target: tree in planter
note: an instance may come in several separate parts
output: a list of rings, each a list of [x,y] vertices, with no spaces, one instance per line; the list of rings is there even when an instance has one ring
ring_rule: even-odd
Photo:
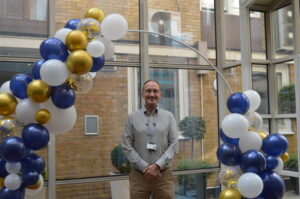
[[[188,116],[179,122],[179,130],[182,131],[184,137],[189,138],[187,139],[192,139],[191,159],[195,158],[194,157],[194,140],[204,139],[204,133],[205,135],[206,129],[205,122],[202,117],[198,117]]]
[[[285,170],[296,171],[298,171],[298,159],[297,154],[291,154],[288,161],[285,162],[284,167]],[[290,177],[290,181],[293,188],[296,194],[299,195],[299,182],[297,177]]]
[[[279,113],[295,113],[295,86],[294,84],[290,84],[290,85],[285,86],[281,88],[278,94],[278,105]]]
[[[130,170],[130,165],[129,161],[123,152],[121,144],[118,144],[120,145],[115,146],[111,152],[111,158],[112,164],[121,174],[125,174],[129,172]]]

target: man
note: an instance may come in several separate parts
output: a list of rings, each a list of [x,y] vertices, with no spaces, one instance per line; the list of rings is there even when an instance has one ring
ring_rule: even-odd
[[[129,175],[130,189],[130,193],[131,199],[149,199],[151,195],[153,199],[174,199],[174,184],[171,169],[171,161],[175,155],[175,151],[178,141],[178,134],[176,122],[172,113],[158,107],[158,102],[161,97],[160,84],[154,80],[148,80],[143,84],[142,96],[144,100],[144,108],[130,114],[129,115],[125,127],[122,146],[125,154],[129,160],[132,168]]]

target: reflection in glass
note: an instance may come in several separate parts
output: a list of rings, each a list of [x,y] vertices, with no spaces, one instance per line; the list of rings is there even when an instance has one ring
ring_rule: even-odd
[[[253,65],[252,68],[252,84],[253,90],[257,91],[259,94],[261,98],[261,103],[259,107],[256,111],[257,112],[261,114],[268,114],[269,110],[268,95],[268,79],[267,66],[263,65]]]
[[[31,71],[32,69],[33,63],[19,62],[0,62],[0,85],[1,85],[5,82],[10,80],[15,74],[22,73],[26,74],[31,75]]]
[[[264,13],[260,12],[251,11],[250,14],[250,20],[251,40],[251,44],[252,54],[252,58],[257,59],[266,59],[266,55],[265,28],[265,20],[264,22],[265,17]]]
[[[232,90],[232,92],[243,92],[242,87],[242,81],[241,66],[236,66],[238,67],[228,68],[224,69],[224,76],[225,78]],[[231,94],[228,89],[227,88],[226,92],[228,98],[230,94]]]

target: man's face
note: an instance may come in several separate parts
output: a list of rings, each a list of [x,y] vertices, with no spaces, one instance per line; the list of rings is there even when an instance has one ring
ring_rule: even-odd
[[[146,83],[143,90],[142,96],[144,99],[146,107],[147,106],[157,106],[158,102],[161,97],[160,87],[159,86],[156,82],[151,82]]]

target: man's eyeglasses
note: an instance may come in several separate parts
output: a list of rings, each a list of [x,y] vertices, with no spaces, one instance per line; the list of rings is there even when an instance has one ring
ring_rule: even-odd
[[[144,91],[147,93],[151,93],[152,92],[156,94],[160,92],[160,90],[155,89],[151,90],[153,89],[148,89]]]

